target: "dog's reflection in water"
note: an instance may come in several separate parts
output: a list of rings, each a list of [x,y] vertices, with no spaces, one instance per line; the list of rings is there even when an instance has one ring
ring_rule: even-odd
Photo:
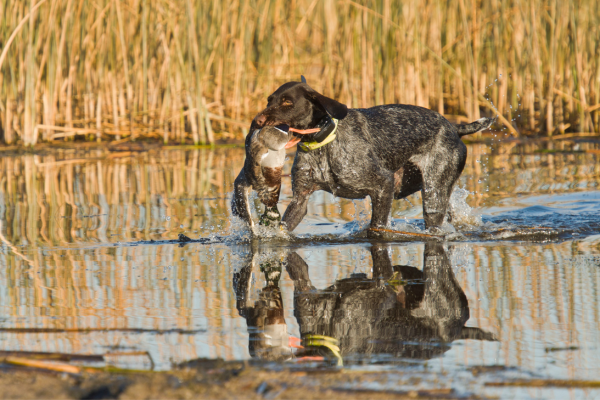
[[[295,252],[259,263],[255,254],[250,262],[234,277],[238,311],[246,319],[250,336],[249,348],[251,356],[265,360],[288,360],[296,357],[301,358],[334,360],[339,366],[343,360],[358,362],[376,357],[429,359],[442,354],[449,349],[452,341],[460,339],[494,340],[493,335],[477,328],[465,327],[469,314],[468,300],[456,279],[443,246],[435,241],[425,244],[423,270],[403,265],[393,266],[386,247],[372,245],[373,274],[370,278],[365,274],[353,274],[348,278],[339,280],[325,290],[316,290],[311,283],[306,262]],[[279,283],[283,267],[294,282],[294,314],[300,328],[302,342],[288,335]],[[260,292],[258,300],[251,306],[247,301],[253,267],[259,268],[265,276],[266,285]]]

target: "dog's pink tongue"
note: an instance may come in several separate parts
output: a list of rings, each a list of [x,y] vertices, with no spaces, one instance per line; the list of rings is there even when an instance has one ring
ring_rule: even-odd
[[[297,144],[297,143],[301,141],[301,139],[296,137],[292,137],[285,146],[286,149],[290,148]]]

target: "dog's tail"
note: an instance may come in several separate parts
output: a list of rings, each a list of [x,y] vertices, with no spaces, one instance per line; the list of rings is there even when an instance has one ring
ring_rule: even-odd
[[[469,124],[460,125],[456,125],[457,132],[460,137],[478,132],[489,128],[496,120],[496,118],[481,118]]]

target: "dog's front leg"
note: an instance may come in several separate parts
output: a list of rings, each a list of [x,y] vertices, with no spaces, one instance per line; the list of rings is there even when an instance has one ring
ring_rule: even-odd
[[[372,209],[372,214],[370,228],[386,228],[389,222],[389,218],[391,211],[392,204],[394,193],[394,182],[393,177],[390,177],[374,184],[375,189],[369,194],[371,199]]]
[[[241,218],[249,225],[251,229],[255,226],[252,218],[249,200],[249,193],[252,187],[245,177],[243,168],[234,183],[234,191],[231,203],[232,214]]]
[[[294,190],[294,195],[293,199],[287,208],[282,219],[282,225],[290,232],[294,230],[304,217],[307,212],[307,206],[310,195],[312,194],[314,190],[308,189],[301,190],[303,191]]]
[[[286,210],[282,219],[281,225],[289,232],[293,231],[305,216],[307,212],[307,206],[310,195],[317,189],[313,175],[313,170],[310,163],[310,159],[307,160],[305,152],[301,154],[297,153],[292,168],[292,184],[293,198]]]

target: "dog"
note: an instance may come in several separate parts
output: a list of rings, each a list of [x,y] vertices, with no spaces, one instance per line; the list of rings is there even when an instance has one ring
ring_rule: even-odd
[[[372,214],[368,236],[381,237],[380,229],[388,227],[393,199],[404,198],[420,190],[422,194],[425,228],[433,232],[438,232],[446,216],[452,190],[465,165],[467,150],[460,137],[489,128],[495,119],[483,118],[467,125],[454,125],[437,112],[417,106],[397,104],[380,106],[364,109],[350,109],[345,105],[313,90],[302,76],[302,81],[285,83],[269,96],[267,107],[254,118],[250,129],[259,129],[266,126],[287,125],[293,133],[287,147],[297,143],[298,147],[292,169],[292,184],[293,198],[282,217],[282,225],[289,231],[293,231],[306,214],[309,195],[318,190],[324,190],[336,196],[351,199],[362,199],[369,195],[372,206]],[[320,142],[315,139],[314,129],[329,119],[335,124],[334,132]],[[234,193],[234,203],[241,205],[245,200],[236,198]],[[237,187],[242,183],[237,180],[235,194],[240,192]]]

